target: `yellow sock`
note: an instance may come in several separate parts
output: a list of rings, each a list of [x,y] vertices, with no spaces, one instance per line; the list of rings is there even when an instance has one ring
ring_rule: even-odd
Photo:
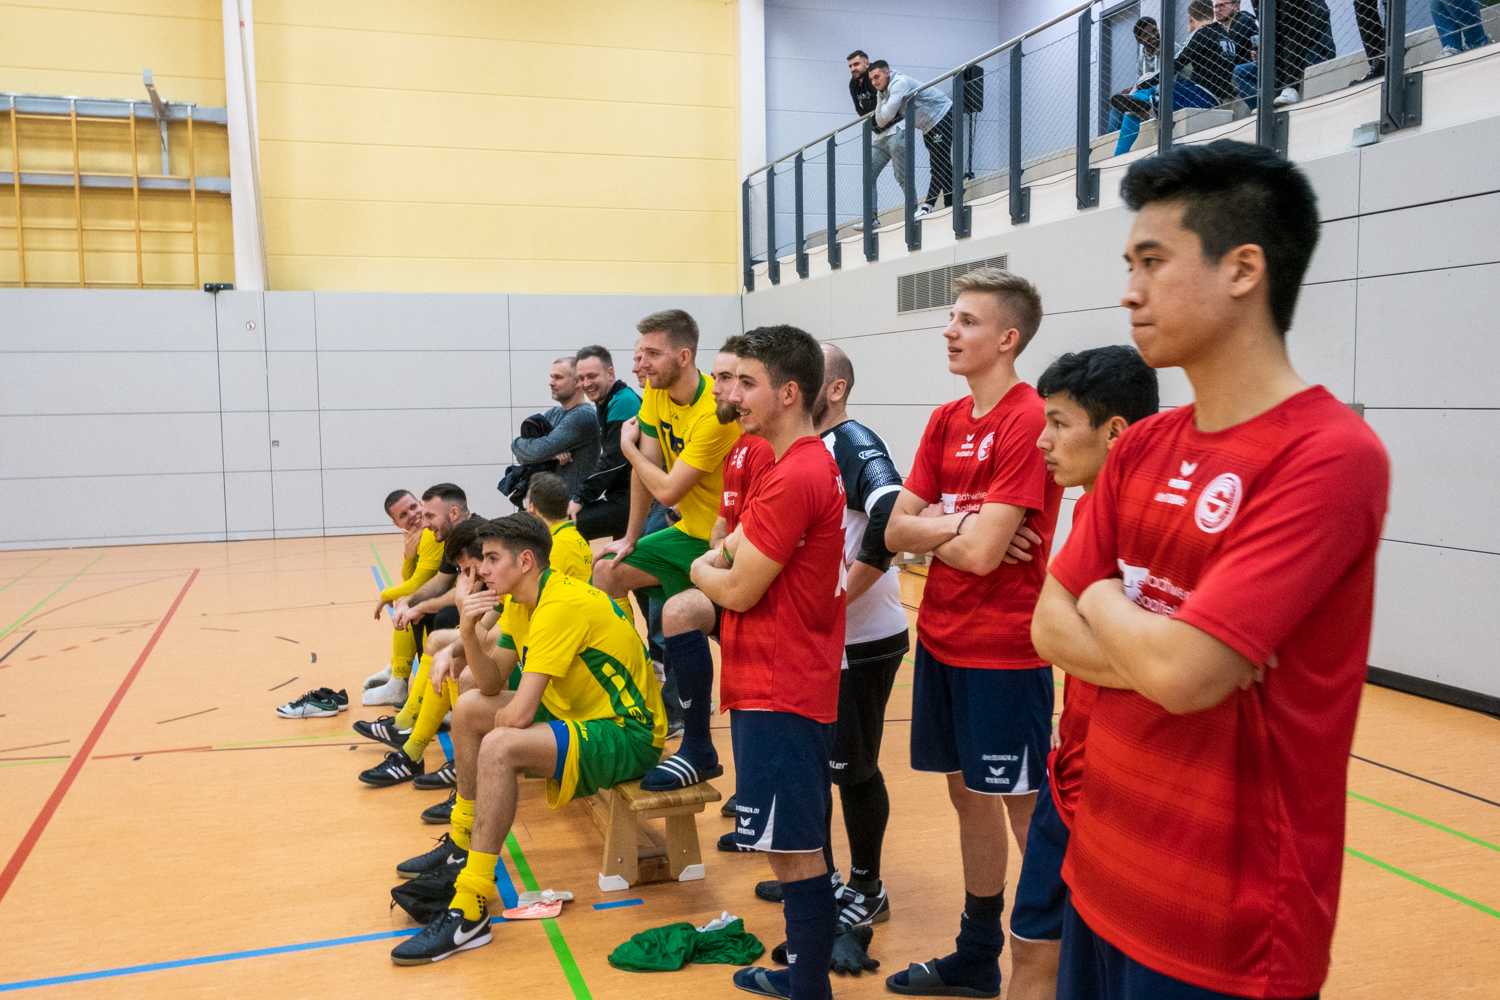
[[[396,728],[401,729],[412,728],[417,720],[424,697],[424,692],[429,690],[428,680],[431,657],[423,654],[417,670],[411,679],[408,689],[408,700],[396,717]]]
[[[450,836],[456,846],[464,850],[470,850],[470,840],[474,819],[474,801],[466,799],[460,795],[455,795],[455,803],[450,815],[451,832]]]
[[[450,681],[445,681],[442,693],[434,693],[429,689],[421,703],[420,710],[404,750],[408,758],[413,761],[419,760],[434,737],[451,707],[452,696],[456,694],[456,686]]]
[[[467,864],[455,881],[455,895],[449,907],[462,909],[467,920],[478,920],[485,912],[484,901],[498,894],[495,872],[499,859],[498,854],[486,854],[470,850]]]
[[[412,671],[412,663],[417,654],[415,637],[411,630],[393,631],[391,668],[393,677],[410,677]]]

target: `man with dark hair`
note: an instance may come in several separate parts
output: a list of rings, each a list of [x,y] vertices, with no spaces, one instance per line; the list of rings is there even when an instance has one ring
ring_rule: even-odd
[[[1173,109],[1192,108],[1209,108],[1235,97],[1233,78],[1235,63],[1235,47],[1223,26],[1215,21],[1213,7],[1209,0],[1193,0],[1188,5],[1187,17],[1191,35],[1187,44],[1174,59]],[[1117,95],[1111,103],[1124,113],[1115,155],[1129,150],[1139,132],[1140,124],[1155,113],[1152,104],[1159,98],[1160,73],[1142,81],[1134,95]]]
[[[816,340],[796,327],[778,326],[750,330],[737,345],[736,385],[730,396],[748,432],[765,438],[776,459],[761,475],[752,501],[721,548],[708,550],[692,564],[692,580],[723,609],[721,707],[730,712],[736,768],[736,835],[739,845],[766,852],[783,893],[789,970],[749,967],[733,974],[735,986],[761,995],[811,999],[831,997],[828,978],[837,924],[834,890],[825,856],[831,800],[828,767],[837,712],[839,667],[844,647],[843,491],[838,469],[816,432],[811,414],[823,381],[823,354]]]
[[[879,91],[874,121],[878,128],[890,129],[896,122],[903,120],[920,131],[929,156],[929,188],[924,202],[918,207],[917,215],[922,216],[932,211],[940,194],[945,206],[949,204],[952,187],[951,139],[952,133],[952,101],[942,87],[921,89],[918,81],[902,73],[890,71],[887,66],[870,77]],[[904,184],[903,175],[907,170],[914,171],[915,165],[893,155],[899,161],[896,169],[897,179]]]
[[[509,594],[500,620],[512,622],[499,648],[524,666],[517,689],[501,691],[502,668],[476,647],[471,661],[477,687],[463,696],[457,733],[462,744],[459,796],[453,812],[454,842],[468,852],[449,909],[391,952],[396,965],[421,965],[488,943],[491,935],[487,901],[497,895],[496,874],[500,850],[515,820],[519,772],[548,775],[547,798],[552,808],[642,775],[658,761],[666,732],[659,687],[633,625],[606,594],[549,568],[552,535],[540,519],[524,513],[486,523],[479,531],[484,556],[476,575],[488,589],[466,595],[463,620],[476,623],[492,610],[496,594]],[[478,645],[472,630],[465,643]]]
[[[512,444],[512,453],[517,462],[526,465],[540,465],[548,469],[556,462],[556,470],[569,485],[570,490],[577,490],[594,471],[600,454],[599,431],[593,404],[589,402],[577,374],[575,357],[567,356],[554,360],[549,378],[549,391],[557,405],[542,415],[551,429],[540,437],[517,437]]]
[[[631,469],[620,450],[619,440],[621,428],[625,422],[636,417],[641,405],[641,396],[623,381],[616,379],[611,353],[601,345],[590,345],[578,351],[576,364],[579,384],[595,408],[599,430],[600,454],[593,474],[574,490],[568,511],[585,539],[622,537],[628,529]]]
[[[1030,622],[1063,492],[1052,479],[1035,444],[1045,424],[1042,399],[1015,372],[1015,360],[1033,338],[1043,317],[1040,295],[1024,277],[996,269],[980,269],[954,279],[956,298],[946,331],[950,372],[965,377],[972,395],[937,408],[923,434],[913,466],[890,517],[884,541],[890,550],[933,554],[918,615],[911,732],[912,768],[946,775],[949,799],[958,814],[966,899],[954,954],[911,966],[886,980],[889,989],[905,995],[999,996],[1005,875],[1008,861],[1007,820],[1024,857],[1034,798],[1044,779],[1054,697],[1052,670],[1031,645]],[[1041,540],[1041,561],[1008,564],[1003,559],[1024,520]]]
[[[1318,992],[1326,978],[1343,862],[1347,765],[1366,668],[1377,550],[1389,489],[1389,462],[1374,432],[1324,388],[1305,384],[1287,358],[1286,335],[1319,228],[1316,200],[1305,175],[1268,148],[1220,140],[1133,163],[1122,185],[1123,201],[1137,214],[1127,241],[1125,305],[1142,358],[1155,368],[1181,367],[1194,388],[1194,402],[1144,419],[1123,434],[1104,464],[1088,507],[1050,568],[1032,627],[1039,651],[1072,676],[1099,686],[1087,732],[1086,768],[1063,869],[1069,892],[1063,918],[1058,997],[1308,997]]]
[[[1048,763],[1048,780],[1041,784],[1033,813],[1011,916],[1012,974],[1008,996],[1014,1000],[1051,1000],[1055,996],[1066,887],[1061,872],[1084,762],[1083,744],[1097,687],[1067,675],[1064,690],[1064,708],[1058,722]],[[1103,463],[1128,426],[1159,411],[1157,375],[1130,346],[1113,345],[1060,356],[1037,382],[1037,391],[1045,400],[1047,425],[1036,442],[1056,483],[1065,488],[1082,487],[1073,512],[1075,524],[1081,519]],[[1031,561],[1030,542],[1018,533],[1010,552],[1019,561]]]
[[[638,420],[627,422],[621,431],[621,450],[633,469],[630,525],[625,536],[609,544],[595,566],[595,583],[622,603],[628,591],[646,588],[652,597],[664,601],[692,586],[688,572],[693,560],[706,550],[722,494],[724,458],[741,435],[738,423],[720,424],[710,380],[695,368],[698,325],[682,310],[669,310],[646,317],[639,324],[642,369],[650,378]],[[678,749],[675,774],[659,768],[644,779],[642,787],[653,791],[681,787],[722,774],[711,740]],[[682,705],[710,702],[713,672],[685,674],[676,669],[667,650],[664,671],[675,679]],[[682,516],[676,524],[648,535],[642,534],[653,497],[665,506],[677,506]]]
[[[442,560],[442,544],[425,524],[422,503],[409,490],[395,490],[385,498],[384,509],[396,527],[403,532],[402,580],[380,591],[374,616],[377,621],[385,609],[418,589],[435,575]],[[366,691],[383,687],[391,682],[393,677],[404,681],[410,677],[413,663],[417,656],[417,644],[411,628],[395,627],[393,618],[392,659],[382,670],[366,679],[363,686]]]
[[[857,49],[846,57],[850,75],[849,90],[857,116],[863,116],[875,110],[877,96],[876,89],[872,86],[869,76],[870,61],[868,55],[862,50]]]
[[[899,114],[882,124],[877,116],[872,122],[872,147],[871,176],[877,179],[887,164],[891,164],[895,180],[904,190],[907,174],[907,164],[902,130],[906,127],[904,117]],[[887,60],[875,60],[869,64],[867,72],[871,86],[876,92],[877,109],[883,92],[889,87],[892,71]],[[878,217],[875,222],[877,229],[880,224]]]
[[[567,515],[568,487],[561,477],[552,473],[538,473],[531,478],[527,496],[527,511],[544,520],[553,537],[550,566],[562,574],[588,583],[591,575],[593,558],[590,546]]]

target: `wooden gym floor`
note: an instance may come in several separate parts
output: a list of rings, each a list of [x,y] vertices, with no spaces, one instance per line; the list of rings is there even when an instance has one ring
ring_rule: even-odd
[[[506,869],[516,886],[569,889],[578,895],[551,928],[533,921],[496,925],[493,944],[427,968],[395,969],[387,952],[414,924],[388,906],[396,862],[426,850],[443,828],[421,825],[417,814],[442,794],[364,787],[354,776],[380,759],[383,748],[351,736],[350,723],[385,711],[360,707],[360,682],[389,658],[389,629],[371,619],[377,567],[398,565],[399,543],[390,536],[0,553],[0,918],[0,990],[49,997],[288,997],[455,996],[521,990],[530,998],[734,996],[729,967],[701,966],[650,976],[614,971],[605,955],[638,930],[684,920],[700,924],[728,909],[769,947],[782,940],[780,909],[752,897],[753,883],[771,876],[763,858],[717,853],[712,844],[731,824],[712,808],[699,819],[708,879],[601,894],[596,881],[602,839],[579,806],[549,811],[539,782],[526,782]],[[1500,720],[1373,687],[1365,692],[1350,779],[1345,881],[1327,998],[1500,997]],[[884,863],[894,916],[877,928],[871,953],[883,963],[877,975],[834,982],[839,997],[884,997],[883,976],[950,950],[963,895],[955,823],[940,777],[911,772],[907,762],[910,666],[891,699],[883,763],[893,805]],[[296,721],[277,718],[273,707],[321,684],[349,689],[353,706],[338,718]],[[727,721],[717,717],[721,758],[729,760]],[[836,818],[836,855],[846,866],[847,846]],[[443,752],[435,742],[426,759],[435,768]]]

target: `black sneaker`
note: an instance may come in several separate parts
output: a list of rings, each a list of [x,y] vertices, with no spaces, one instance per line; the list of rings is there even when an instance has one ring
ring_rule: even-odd
[[[455,765],[453,760],[448,760],[440,768],[429,774],[423,774],[413,780],[413,788],[425,790],[436,790],[456,787]]]
[[[383,716],[372,722],[362,720],[356,721],[353,725],[353,729],[358,735],[374,741],[381,742],[398,750],[404,748],[411,731],[410,729],[400,730],[395,726],[395,716]]]
[[[736,808],[737,800],[737,795],[731,795],[729,799],[721,806],[721,816],[728,818],[735,818],[737,814]]]
[[[445,825],[451,823],[451,814],[456,802],[456,789],[442,802],[432,806],[422,812],[421,818],[424,823],[435,825]]]
[[[311,691],[288,703],[277,707],[276,712],[280,717],[295,719],[329,717],[336,716],[341,710],[337,700],[337,694],[326,687]],[[344,696],[344,705],[347,706],[347,695]]]
[[[449,835],[445,834],[439,838],[435,847],[426,853],[403,862],[396,867],[397,874],[404,878],[414,878],[446,868],[451,868],[455,873],[467,863],[468,851],[458,848]]]
[[[451,955],[487,944],[491,939],[490,920],[485,906],[482,902],[479,920],[470,921],[465,918],[462,910],[453,908],[436,918],[415,936],[398,945],[391,953],[392,962],[399,966],[415,966],[439,961]]]
[[[871,895],[863,894],[846,885],[840,885],[836,891],[836,903],[839,908],[839,921],[852,926],[867,926],[886,921],[890,919],[890,906],[887,894],[882,881],[877,894]]]
[[[754,888],[754,895],[759,899],[769,902],[779,904],[784,902],[781,883],[776,880],[759,881]]]
[[[347,710],[349,702],[349,698],[346,689],[341,689],[336,692],[331,692],[331,689],[323,688],[319,690],[331,693],[339,711],[342,712]]]
[[[423,761],[411,761],[402,750],[395,750],[386,755],[382,763],[360,773],[359,780],[364,783],[376,787],[388,787],[409,781],[415,776],[423,774],[426,768]]]

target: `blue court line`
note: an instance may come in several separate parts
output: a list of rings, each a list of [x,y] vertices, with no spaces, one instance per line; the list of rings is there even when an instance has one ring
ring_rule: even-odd
[[[5,983],[0,983],[0,992],[10,991],[119,977],[123,976],[289,953],[324,949],[333,947],[415,936],[421,928],[413,928],[403,930],[382,932],[280,946],[117,968],[113,969]]]
[[[633,898],[624,900],[601,903],[592,905],[594,910],[602,910],[639,905],[643,905],[644,900],[640,898]]]
[[[450,734],[446,733],[438,733],[437,738],[446,756],[447,760],[454,760],[454,753]]]
[[[377,567],[371,566],[372,573],[374,576],[378,588],[382,590],[386,589],[386,584]]]

